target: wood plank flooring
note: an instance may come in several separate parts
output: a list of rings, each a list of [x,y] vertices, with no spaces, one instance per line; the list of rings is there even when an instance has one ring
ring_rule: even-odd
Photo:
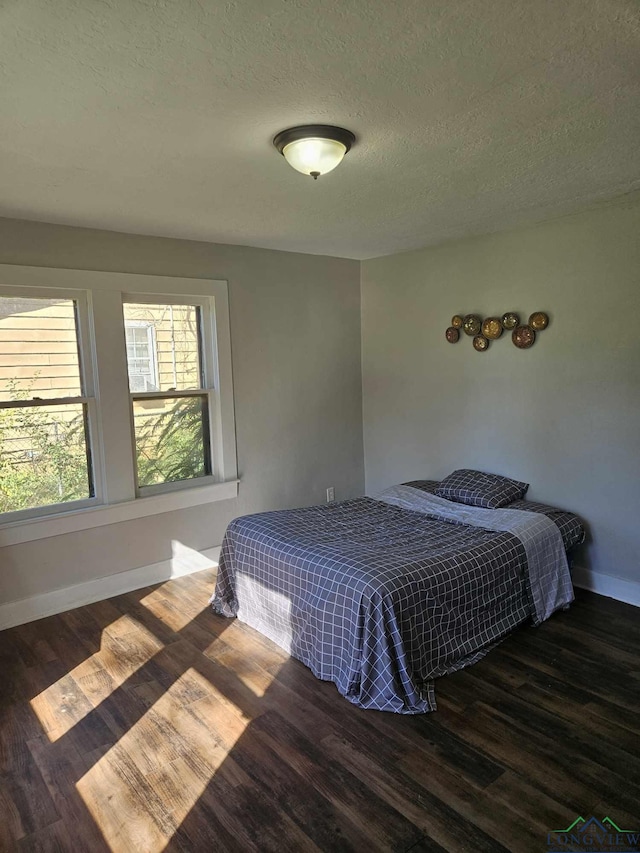
[[[520,628],[481,663],[437,682],[438,712],[413,718],[357,709],[250,628],[210,613],[207,603],[214,577],[205,571],[0,633],[0,851],[145,851],[449,851],[545,851],[548,832],[566,827],[578,816],[610,817],[622,828],[640,829],[640,609],[579,591],[575,605],[539,628]]]

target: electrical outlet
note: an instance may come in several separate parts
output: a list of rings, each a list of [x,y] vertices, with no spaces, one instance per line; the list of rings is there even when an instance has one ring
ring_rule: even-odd
[[[335,501],[335,491],[334,487],[329,487],[326,491],[326,497],[327,503]]]

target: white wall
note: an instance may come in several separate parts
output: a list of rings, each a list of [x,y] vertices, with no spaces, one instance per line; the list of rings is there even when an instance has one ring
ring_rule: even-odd
[[[640,569],[640,203],[631,200],[531,228],[451,243],[435,248],[365,261],[361,269],[365,469],[368,494],[391,484],[415,478],[440,478],[459,466],[507,474],[532,484],[528,495],[578,512],[590,528],[589,542],[577,560],[594,572],[639,581]],[[476,353],[466,335],[456,346],[446,343],[444,333],[454,313],[500,314],[513,309],[525,317],[535,310],[548,311],[552,321],[531,350],[518,351],[505,335],[484,353]]]
[[[218,279],[228,279],[229,285],[238,465],[241,480],[239,498],[0,549],[0,605],[172,558],[172,540],[199,551],[219,544],[228,521],[241,513],[324,502],[326,487],[334,485],[338,500],[363,492],[362,407],[361,393],[359,263],[350,260],[142,236],[0,219],[0,263]]]

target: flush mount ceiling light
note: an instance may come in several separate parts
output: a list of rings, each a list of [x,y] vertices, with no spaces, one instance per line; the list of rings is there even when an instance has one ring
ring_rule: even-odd
[[[301,173],[312,176],[316,180],[319,176],[329,172],[338,166],[355,141],[355,135],[347,129],[326,125],[308,125],[290,128],[279,132],[272,141],[274,145],[292,167]]]

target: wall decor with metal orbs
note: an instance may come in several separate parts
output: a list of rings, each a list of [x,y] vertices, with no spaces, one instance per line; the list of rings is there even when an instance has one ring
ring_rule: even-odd
[[[491,341],[499,340],[505,330],[511,331],[511,338],[514,345],[519,349],[527,349],[534,345],[538,333],[547,328],[549,321],[549,315],[545,312],[538,311],[531,313],[527,324],[521,323],[520,316],[517,312],[506,312],[501,317],[497,315],[484,318],[474,313],[453,315],[450,326],[446,329],[445,336],[448,343],[457,343],[460,339],[460,329],[472,339],[474,349],[479,352],[483,352],[487,350]]]

